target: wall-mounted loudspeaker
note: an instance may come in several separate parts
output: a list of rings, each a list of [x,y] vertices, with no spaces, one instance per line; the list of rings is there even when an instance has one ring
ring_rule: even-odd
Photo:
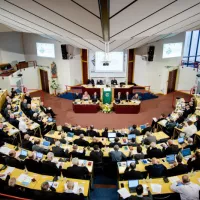
[[[148,61],[153,61],[154,55],[155,46],[151,46],[149,47],[148,56]]]
[[[67,45],[63,44],[62,43],[61,48],[62,57],[64,60],[68,59]]]

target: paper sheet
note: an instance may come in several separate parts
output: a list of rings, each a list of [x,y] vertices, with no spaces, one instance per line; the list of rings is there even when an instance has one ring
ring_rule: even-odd
[[[52,160],[52,162],[57,163],[58,163],[59,159],[60,158],[55,158],[55,156]]]
[[[53,186],[51,187],[57,188],[59,184],[60,183],[56,182],[48,181],[50,187]]]
[[[10,129],[9,132],[11,135],[16,133],[19,132],[17,129]]]
[[[131,195],[127,189],[126,188],[122,188],[117,191],[123,199],[125,199],[131,196]]]
[[[12,173],[15,168],[13,167],[7,167],[7,169],[2,173],[5,175],[0,178],[4,180],[5,180],[7,176],[8,173]]]
[[[87,162],[86,160],[79,160],[79,166],[83,166],[84,165],[85,166]]]
[[[162,187],[162,185],[158,184],[151,184],[152,192],[157,193],[161,193]]]
[[[30,184],[32,180],[32,177],[29,176],[25,174],[21,174],[17,179],[17,181],[21,183],[26,186]]]
[[[78,194],[79,193],[79,189],[81,189],[81,192],[84,193],[84,186],[83,185],[79,185],[78,182],[74,182],[74,184],[73,193]],[[64,186],[65,190],[66,193],[70,193],[70,191],[67,187],[67,182]]]
[[[163,119],[165,120],[160,121],[160,124],[165,127],[165,126],[167,122],[167,120]]]
[[[144,195],[148,195],[148,192],[147,187],[149,187],[145,184],[142,184],[143,188],[143,193]]]
[[[176,176],[173,177],[170,177],[168,178],[171,183],[173,183],[181,180]]]
[[[9,153],[11,149],[7,147],[4,146],[0,148],[0,153],[2,153],[6,155],[9,155]]]

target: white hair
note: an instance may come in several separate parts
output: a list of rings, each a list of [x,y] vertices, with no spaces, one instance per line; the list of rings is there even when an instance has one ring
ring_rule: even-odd
[[[156,147],[156,143],[155,142],[151,142],[150,146],[153,148]]]
[[[56,141],[55,144],[56,146],[60,146],[60,141]]]
[[[54,157],[54,153],[50,152],[48,152],[47,157],[48,160],[52,160]]]
[[[74,165],[78,165],[79,163],[79,159],[76,157],[72,159],[72,164]]]

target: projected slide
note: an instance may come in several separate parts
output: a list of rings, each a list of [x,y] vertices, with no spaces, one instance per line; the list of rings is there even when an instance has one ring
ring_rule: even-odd
[[[54,44],[44,43],[36,43],[37,51],[37,56],[42,57],[56,58],[55,57],[55,53]]]
[[[182,43],[170,43],[168,44],[164,44],[163,49],[163,58],[168,58],[177,57],[181,57],[182,53]]]
[[[96,52],[95,55],[95,72],[123,72],[124,70],[123,63],[124,65],[124,53],[122,52],[110,52],[109,55],[109,61],[110,61],[108,66],[104,66],[103,64],[105,60],[105,53],[103,52]]]

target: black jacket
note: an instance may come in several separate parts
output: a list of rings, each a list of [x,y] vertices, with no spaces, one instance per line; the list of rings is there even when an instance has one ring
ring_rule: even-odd
[[[139,171],[133,170],[129,170],[129,168],[126,168],[126,169],[123,176],[124,178],[124,180],[136,180],[144,178],[143,177],[142,173]]]
[[[25,159],[24,164],[26,167],[28,171],[36,173],[41,173],[41,171],[42,163],[40,161],[38,162],[32,159]]]
[[[163,157],[163,153],[162,153],[161,149],[155,148],[157,147],[153,148],[149,147],[147,149],[147,157],[150,158],[156,157],[157,158],[162,158]]]
[[[72,156],[72,158],[76,157],[80,159],[85,157],[85,149],[82,153],[75,151],[71,151],[69,154],[69,158],[71,158]]]
[[[32,149],[33,143],[31,141],[24,139],[22,141],[22,148],[26,149],[30,151],[32,151]]]
[[[171,144],[173,145],[169,146],[165,149],[163,147],[163,151],[164,155],[177,154],[179,150],[178,145]]]
[[[18,160],[15,158],[9,156],[5,158],[5,161],[6,165],[11,166],[9,167],[14,167],[20,169],[24,169],[24,163],[23,162]]]
[[[86,137],[86,132],[84,130],[78,129],[79,130],[74,130],[74,134],[78,136],[82,134],[84,134]]]
[[[101,148],[105,145],[102,144],[102,142],[92,142],[91,141],[90,146],[93,147],[96,145],[100,146],[98,147]]]
[[[52,152],[53,152],[55,157],[66,157],[66,155],[63,148],[57,146],[53,146],[55,147],[52,147]]]
[[[99,137],[100,136],[99,133],[93,130],[88,130],[86,134],[91,137]]]
[[[109,146],[110,147],[112,148],[113,147],[116,145],[119,145],[117,146],[122,147],[122,144],[118,142],[113,142],[115,143],[110,143]]]
[[[200,170],[200,158],[198,158],[192,161],[192,158],[189,159],[187,165],[188,163],[188,168],[191,172],[192,168],[195,172],[195,170]]]
[[[152,164],[154,165],[145,166],[145,168],[149,174],[149,177],[156,178],[164,176],[166,176],[166,167],[164,165],[160,164]]]
[[[13,125],[14,127],[18,128],[19,124],[19,121],[16,119],[10,118],[9,121],[9,123]]]
[[[146,133],[147,131],[151,132],[152,131],[152,127],[150,126],[151,127],[147,127],[142,130],[141,135],[147,134]]]
[[[188,173],[188,166],[184,164],[180,163],[178,165],[168,170],[168,176],[175,176]]]
[[[42,164],[42,174],[53,176],[59,176],[60,174],[60,169],[57,168],[56,164],[50,161],[43,161]]]
[[[91,151],[90,156],[90,160],[91,160],[95,163],[101,163],[103,158],[103,154],[102,151],[93,151],[95,150]]]
[[[74,140],[74,144],[77,144],[78,146],[82,146],[86,147],[89,146],[89,142],[83,139],[79,138],[79,139]]]

